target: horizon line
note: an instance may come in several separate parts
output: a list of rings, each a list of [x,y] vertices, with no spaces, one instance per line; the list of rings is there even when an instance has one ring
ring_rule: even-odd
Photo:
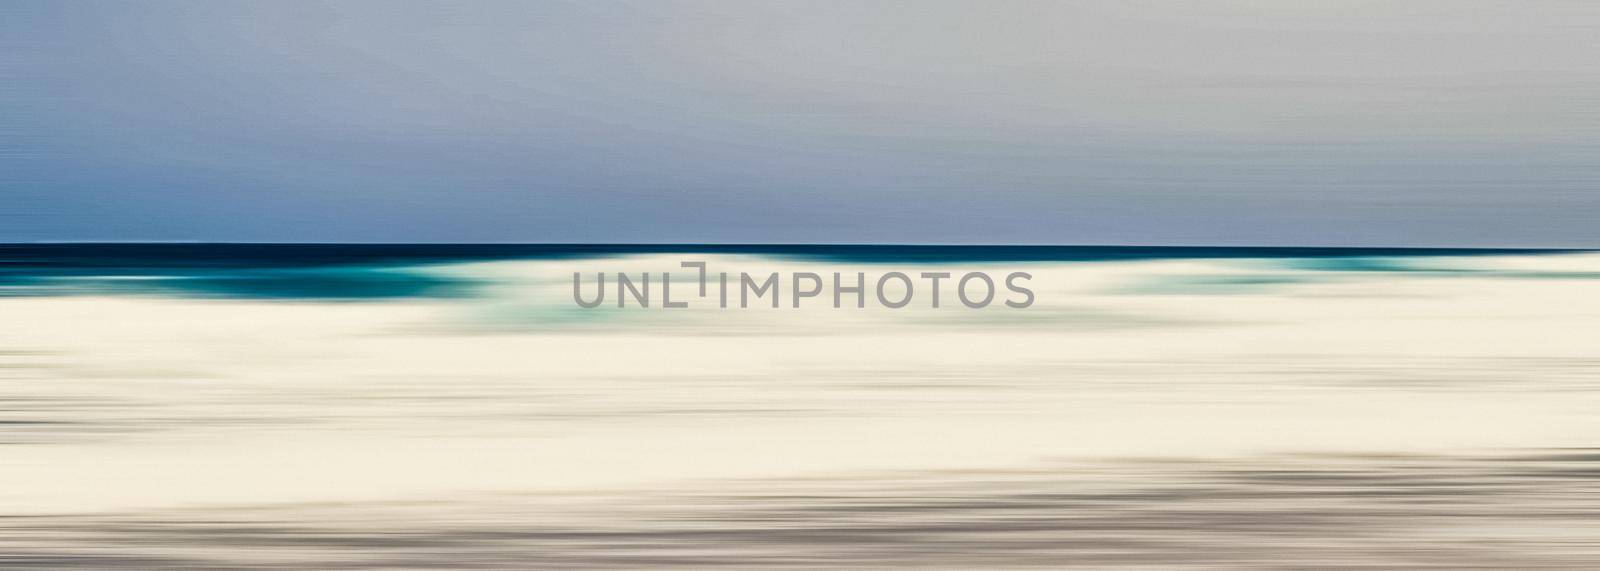
[[[835,247],[855,248],[868,247],[912,248],[1151,248],[1176,249],[1286,249],[1309,250],[1441,250],[1464,251],[1558,251],[1579,252],[1600,251],[1600,247],[1498,246],[1396,246],[1348,245],[1142,244],[1110,243],[1045,244],[1031,243],[896,243],[792,242],[488,242],[389,242],[255,241],[152,240],[43,240],[22,242],[0,242],[0,247],[21,246],[268,246],[357,246],[536,247],[601,247],[624,248],[701,247],[728,248]]]

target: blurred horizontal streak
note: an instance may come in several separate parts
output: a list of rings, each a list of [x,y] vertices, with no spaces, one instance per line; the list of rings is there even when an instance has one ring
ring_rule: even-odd
[[[350,568],[780,568],[829,567],[1256,568],[1584,569],[1600,558],[1600,452],[1593,450],[1528,451],[1499,455],[1284,456],[1214,460],[1066,463],[1019,469],[853,475],[849,478],[747,481],[628,494],[480,495],[411,502],[359,503],[0,518],[0,565],[41,568]]]

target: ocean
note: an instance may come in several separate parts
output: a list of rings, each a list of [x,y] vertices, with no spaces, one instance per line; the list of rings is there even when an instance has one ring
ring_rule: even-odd
[[[73,568],[725,567],[1126,568],[1585,568],[1600,557],[1600,252],[1568,250],[1103,247],[1098,246],[45,244],[0,246],[0,445],[0,567]],[[688,261],[703,261],[710,271],[767,275],[1028,273],[1032,305],[966,308],[948,279],[938,309],[922,294],[904,308],[831,306],[828,293],[795,302],[784,280],[778,306],[722,307],[699,295]],[[670,273],[685,308],[574,304],[573,277]]]

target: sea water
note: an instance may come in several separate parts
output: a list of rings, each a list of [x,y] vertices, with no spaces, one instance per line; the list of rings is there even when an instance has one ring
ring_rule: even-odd
[[[1582,566],[1600,553],[1600,361],[1600,254],[1570,251],[960,247],[39,245],[0,247],[0,522],[0,565],[197,567],[588,566],[1084,566]],[[582,307],[572,300],[572,275],[673,273],[673,295],[700,301],[687,261],[748,274],[1027,273],[1036,301],[1026,308],[945,305],[832,307],[826,296],[770,307]]]

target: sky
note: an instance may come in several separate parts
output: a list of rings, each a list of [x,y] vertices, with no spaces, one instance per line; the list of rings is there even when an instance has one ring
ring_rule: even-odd
[[[1600,3],[1587,0],[1233,1],[810,1],[127,2],[7,0],[0,8],[0,241],[162,240],[310,242],[898,243],[1600,247]]]

